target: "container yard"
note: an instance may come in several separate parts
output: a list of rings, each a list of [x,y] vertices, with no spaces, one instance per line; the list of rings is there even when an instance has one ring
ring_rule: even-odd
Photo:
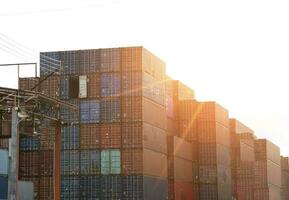
[[[289,166],[288,157],[281,157],[279,147],[265,139],[257,139],[253,130],[235,119],[230,119],[228,110],[214,101],[201,102],[197,100],[194,90],[182,83],[167,76],[165,63],[143,47],[123,47],[117,48],[46,52],[40,53],[40,77],[19,78],[19,90],[26,92],[33,89],[37,94],[58,100],[57,123],[47,120],[39,122],[23,122],[19,127],[19,145],[17,173],[18,199],[54,200],[83,199],[112,200],[267,200],[289,200]],[[6,200],[11,192],[8,187],[13,188],[9,182],[10,166],[14,166],[11,143],[15,127],[10,112],[1,112],[0,157],[0,200]],[[39,103],[40,110],[51,118],[56,118],[50,113],[55,107]],[[63,104],[70,105],[78,109],[71,109]],[[27,191],[27,196],[23,196],[23,191]],[[54,64],[55,59],[61,64]],[[50,73],[57,68],[57,73]]]

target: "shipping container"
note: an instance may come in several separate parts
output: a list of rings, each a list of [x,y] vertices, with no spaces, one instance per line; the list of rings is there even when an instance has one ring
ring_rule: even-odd
[[[143,84],[143,96],[156,103],[162,106],[165,106],[165,81],[162,79],[156,79],[152,76],[146,73],[144,73],[142,74]]]
[[[100,52],[100,59],[101,63],[100,64],[100,68],[101,72],[116,71],[120,71],[121,61],[120,63],[121,55],[121,50],[118,48],[108,48],[106,49],[101,49]]]
[[[108,150],[102,150],[101,153],[101,174],[105,175],[116,174],[120,174],[121,172],[121,154],[120,150],[114,149],[110,149]]]
[[[165,130],[161,129],[157,127],[144,122],[143,125],[143,147],[147,149],[151,149],[151,150],[165,154],[167,154],[167,138]]]
[[[145,98],[143,98],[142,103],[142,107],[143,121],[160,128],[165,130],[166,128],[166,120],[165,111],[165,107],[157,104]]]
[[[203,120],[198,120],[198,125],[197,123],[198,130],[197,128],[199,142],[202,143],[216,143],[224,145],[228,147],[230,147],[230,136],[229,129],[226,127],[215,121]]]
[[[101,148],[105,149],[106,148],[120,148],[121,146],[121,124],[117,123],[112,123],[110,124],[101,124],[100,127],[100,134]]]
[[[8,175],[8,166],[9,164],[8,151],[3,149],[0,149],[0,162],[1,160],[0,165],[0,176],[4,175],[4,176]]]
[[[30,151],[26,152],[20,152],[19,155],[19,175],[20,177],[31,176],[38,176],[39,174],[40,167],[39,166],[39,152],[35,151]]]
[[[105,99],[100,102],[100,119],[102,123],[115,122],[119,122],[121,118],[121,110],[120,99],[118,98],[111,98],[109,99]]]
[[[133,122],[129,123],[122,123],[122,147],[125,148],[139,148],[143,147],[143,130],[142,128],[143,126],[141,122]]]
[[[270,161],[256,161],[254,164],[254,170],[255,184],[255,188],[263,188],[267,186],[265,185],[272,184],[278,186],[276,187],[281,187],[281,170],[280,166],[279,166],[274,163]]]
[[[60,53],[58,52],[40,52],[40,76],[43,77],[48,75],[52,72],[54,72],[60,69],[60,62],[61,58],[60,57]]]
[[[89,175],[91,176],[81,176],[80,179],[80,199],[98,200],[100,200],[101,189],[101,185],[100,180],[102,179],[98,176],[93,176]]]
[[[145,175],[158,177],[167,178],[167,168],[168,170],[167,161],[167,155],[165,154],[160,153],[147,149],[143,149],[143,174]]]
[[[142,73],[139,71],[133,71],[131,72],[123,72],[121,76],[121,84],[122,90],[121,95],[127,97],[141,97],[142,95],[143,88],[142,81]]]
[[[40,127],[40,133],[41,133],[39,137],[40,145],[40,149],[43,150],[50,150],[54,149],[55,135],[55,127],[51,124],[47,123],[43,123]]]
[[[81,194],[80,185],[80,177],[76,176],[62,176],[61,181],[61,199],[64,200],[76,200],[80,199],[80,192]]]
[[[0,135],[6,136],[10,136],[11,134],[11,120],[3,120],[2,118],[1,123],[1,127],[0,131],[1,129],[1,133]]]
[[[199,196],[200,194],[199,199],[202,200],[218,200],[218,196],[217,185],[215,184],[205,184],[201,183],[199,186]]]
[[[122,121],[125,122],[138,122],[142,121],[142,97],[122,97],[121,103]]]
[[[80,119],[81,123],[95,123],[100,122],[100,101],[96,99],[92,99],[94,100],[81,100],[80,103]]]
[[[7,200],[8,198],[7,199],[8,195],[7,197],[8,189],[8,178],[3,176],[0,176],[0,189],[1,187],[0,192],[0,199]]]
[[[140,199],[144,199],[143,196],[144,192],[143,187],[143,176],[139,175],[127,175],[122,177],[122,181],[123,195],[121,199],[126,200]]]
[[[218,199],[230,199],[232,196],[232,184],[231,180],[232,180],[231,174],[231,170],[230,166],[224,165],[220,165],[220,163],[217,167],[217,171],[218,179],[217,178],[218,186]]]
[[[53,154],[53,150],[43,150],[39,151],[39,159],[38,163],[41,177],[42,176],[52,176],[53,174],[53,161],[54,163]]]
[[[164,200],[168,199],[168,183],[167,179],[165,179],[149,176],[144,176],[143,179],[143,190],[144,195],[143,199],[148,200],[155,199],[160,200]]]
[[[41,199],[53,200],[54,199],[53,193],[54,195],[53,191],[54,187],[53,189],[53,178],[52,176],[48,177],[47,176],[43,176],[39,178],[38,193],[37,191],[38,195],[38,198]]]
[[[141,47],[132,47],[128,48],[120,48],[121,60],[121,68],[122,72],[138,71],[142,71],[142,54],[143,48]]]
[[[80,163],[81,163],[80,168],[81,166],[81,175],[99,175],[101,170],[100,155],[100,151],[98,150],[81,150]]]
[[[259,140],[255,140],[255,145],[254,143],[255,149],[255,156],[256,160],[270,160],[278,165],[280,165],[280,160],[281,162],[280,155],[280,148],[268,140],[264,139],[257,139]]]
[[[38,150],[39,148],[39,139],[36,137],[26,136],[25,138],[25,136],[20,138],[20,149],[21,151]]]
[[[60,86],[61,88],[60,80],[60,76],[50,76],[41,83],[41,93],[50,97],[55,98],[59,98],[60,96]]]
[[[192,160],[193,156],[193,152],[192,143],[187,142],[184,140],[178,137],[173,136],[175,137],[168,136],[167,140],[168,142],[168,150],[169,154],[174,156],[182,158],[188,160]]]
[[[79,74],[84,74],[93,73],[91,72],[90,71],[90,55],[92,51],[93,50],[80,50],[79,53]]]
[[[193,186],[191,182],[179,181],[174,181],[173,186],[174,184],[174,200],[196,200],[193,197]]]
[[[60,98],[64,100],[69,99],[69,76],[61,76],[60,79]]]
[[[63,150],[74,149],[79,149],[80,139],[80,132],[79,125],[71,125],[67,126],[62,126],[61,131],[61,138],[62,146],[61,146]]]
[[[193,166],[192,165],[192,161],[183,159],[184,158],[174,157],[174,180],[177,181],[187,181],[191,182],[193,178],[192,170]]]
[[[107,176],[102,176],[101,179],[101,199],[103,200],[120,199],[122,198],[122,179],[120,175],[109,175]]]
[[[103,97],[120,96],[121,92],[121,78],[120,74],[116,73],[102,73],[100,79],[101,85],[100,83],[101,89],[101,96]]]
[[[19,78],[18,83],[19,89],[22,90],[26,90],[31,91],[31,90],[35,91],[39,91],[40,88],[39,81],[40,80],[39,77],[29,77],[25,78]]]
[[[141,48],[142,54],[142,65],[143,71],[155,78],[155,79],[160,80],[165,80],[165,73],[166,67],[164,62],[156,56],[150,52],[146,49],[145,48]]]
[[[0,149],[8,149],[9,145],[9,138],[4,138],[6,139],[2,138],[0,140]]]
[[[80,148],[83,149],[93,149],[100,148],[100,125],[94,124],[81,124],[80,127]]]
[[[30,200],[34,199],[34,187],[32,182],[22,181],[18,181],[18,189],[19,199],[24,200]]]
[[[70,175],[74,176],[79,175],[80,171],[80,154],[79,150],[65,150],[61,152],[61,174],[64,175]]]
[[[62,62],[62,68],[63,68],[61,73],[66,75],[79,74],[80,58],[80,50],[76,50],[78,51],[64,51],[60,52],[60,58]]]
[[[231,157],[230,156],[230,149],[225,146],[217,144],[211,143],[203,143],[199,144],[199,163],[203,165],[220,164],[230,166]]]
[[[100,96],[100,78],[99,74],[91,74],[87,76],[87,78],[88,84],[87,82],[88,90],[88,97],[91,98],[99,98]]]
[[[69,109],[71,108],[61,107],[60,110],[61,120],[65,123],[78,123],[79,121],[79,120],[83,121],[80,119],[79,118],[79,114],[78,110],[76,111]],[[83,105],[79,105],[79,100],[75,99],[71,100],[70,100],[67,102],[76,106],[76,107],[80,107],[80,111],[81,110]]]
[[[143,172],[143,150],[134,148],[135,149],[123,149],[122,152],[122,174],[127,175],[138,174],[142,174]]]

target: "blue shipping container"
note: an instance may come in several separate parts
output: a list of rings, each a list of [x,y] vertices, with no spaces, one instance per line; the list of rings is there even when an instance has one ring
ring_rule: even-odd
[[[64,150],[66,151],[62,151],[61,156],[61,174],[64,175],[79,175],[80,171],[80,165],[79,161],[80,157],[79,151],[75,150]]]
[[[60,56],[59,52],[41,52],[40,55],[40,75],[44,75],[49,74],[53,71],[57,71],[60,67]]]
[[[7,199],[8,187],[8,181],[7,177],[0,176],[0,200],[3,200],[1,199],[5,200]]]
[[[122,180],[123,194],[123,199],[131,200],[134,199],[143,199],[143,176],[137,175],[133,175],[135,176],[124,176]]]
[[[69,200],[74,199],[72,200],[80,199],[80,192],[79,177],[75,176],[71,176],[67,177],[62,177],[61,184],[61,199],[64,200]]]
[[[69,81],[68,76],[62,76],[60,80],[60,98],[63,99],[68,99],[69,97]]]
[[[72,126],[62,126],[62,135],[61,133],[62,141],[62,149],[78,149],[79,147],[80,140],[80,136],[79,125],[74,125]]]
[[[81,153],[81,162],[80,160],[81,168],[81,174],[84,175],[96,175],[100,174],[100,152],[97,150],[82,150]]]
[[[81,100],[80,105],[80,121],[83,123],[96,123],[100,121],[100,104],[99,100]]]
[[[39,139],[35,137],[22,137],[20,140],[20,150],[26,151],[31,150],[38,150],[39,148]]]
[[[104,73],[102,74],[101,75],[101,96],[105,97],[112,96],[119,96],[121,91],[120,74],[114,73]]]
[[[63,63],[63,70],[62,74],[70,75],[71,74],[79,74],[79,65],[80,51],[63,51],[65,52],[61,52],[61,59]]]
[[[168,181],[165,179],[153,177],[148,176],[144,176],[143,178],[143,182],[144,198],[142,199],[152,199],[163,200],[167,200],[168,198]]]
[[[3,175],[4,175],[4,176],[8,174],[8,167],[9,163],[8,156],[8,151],[3,149],[4,150],[0,149],[0,176]]]
[[[102,176],[101,179],[101,199],[104,200],[118,199],[122,199],[122,179],[120,175],[110,175],[108,176]]]
[[[81,199],[99,200],[100,200],[100,187],[101,189],[100,177],[98,176],[82,176],[80,180]]]
[[[79,120],[78,113],[79,115],[78,111],[74,111],[70,109],[65,107],[61,107],[60,112],[61,118],[64,122],[69,123],[74,122],[78,122]],[[71,100],[67,102],[74,105],[79,106],[79,101],[77,100]]]

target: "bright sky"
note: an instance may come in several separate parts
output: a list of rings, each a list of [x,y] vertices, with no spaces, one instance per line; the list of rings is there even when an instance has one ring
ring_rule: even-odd
[[[259,138],[267,138],[280,146],[282,154],[289,155],[289,75],[288,71],[289,63],[289,0],[244,0],[240,1],[230,0],[119,0],[24,0],[10,0],[0,2],[0,32],[36,51],[114,47],[142,45],[164,60],[167,64],[167,71],[173,78],[181,80],[195,90],[198,100],[216,100],[230,111],[230,116],[238,119],[254,130]],[[0,63],[24,61],[35,61],[35,59],[23,59],[4,52],[0,49]],[[1,82],[9,83],[11,76],[3,76],[2,70]],[[3,41],[0,36],[0,48]]]

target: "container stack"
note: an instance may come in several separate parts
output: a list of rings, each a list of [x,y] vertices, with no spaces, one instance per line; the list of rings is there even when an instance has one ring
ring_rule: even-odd
[[[181,198],[198,199],[199,195],[198,190],[198,174],[197,151],[197,146],[196,123],[194,119],[195,106],[196,104],[194,98],[194,91],[183,84],[179,81],[173,80],[167,77],[166,86],[166,107],[167,127],[168,143],[167,141],[168,149],[168,169],[170,186],[169,189],[169,199],[179,199]],[[187,147],[190,151],[191,156],[189,160],[191,162],[189,165],[183,166],[183,169],[179,167],[180,159],[184,159],[182,154],[186,152],[178,152],[177,157],[174,152],[177,148],[181,148],[174,146],[181,143],[185,145],[185,144],[189,145]],[[180,173],[192,174],[186,179],[178,177]],[[173,141],[181,141],[176,144]],[[183,170],[183,172],[179,172],[178,170]],[[192,186],[188,187],[189,183]],[[187,196],[184,194],[185,192]]]
[[[62,72],[60,77],[52,76],[49,84],[40,87],[44,93],[53,96],[58,95],[54,86],[59,78],[60,88],[59,97],[80,107],[79,113],[73,113],[68,110],[63,109],[61,115],[66,124],[62,128],[62,155],[61,172],[62,176],[61,195],[62,199],[157,199],[166,199],[168,187],[167,176],[167,157],[165,107],[165,65],[162,61],[142,47],[134,47],[130,48],[122,48],[70,51],[41,53],[41,56],[47,56],[62,61]],[[43,77],[47,74],[44,68],[40,70]],[[47,63],[42,62],[43,66],[47,67]]]
[[[289,198],[289,158],[281,156],[281,200],[288,200]]]
[[[49,122],[45,120],[39,125],[34,124],[29,122],[25,123],[22,122],[20,130],[19,153],[19,180],[33,183],[34,198],[38,200],[39,199],[53,199],[53,158],[54,138],[55,130],[54,125]],[[31,88],[35,87],[39,80],[31,77],[32,78],[19,78],[19,89],[24,90],[31,90]],[[36,90],[40,90],[40,86],[36,86]],[[56,90],[54,87],[50,90]],[[47,94],[43,92],[43,90],[42,93]]]
[[[192,163],[193,165],[192,158],[192,144],[176,136],[168,136],[168,169],[169,191],[169,200],[188,200],[197,199],[193,197],[192,167],[193,169]]]
[[[281,199],[281,170],[280,163],[281,165],[280,152],[280,148],[275,145],[271,142],[265,139],[259,139],[255,141],[255,158],[256,160],[254,164],[254,175],[255,179],[254,184],[254,200],[270,200]]]
[[[215,199],[231,199],[232,194],[231,189],[231,169],[230,162],[231,164],[230,151],[230,137],[229,126],[228,111],[216,103],[214,102],[200,102],[196,110],[197,120],[197,130],[199,146],[198,147],[199,178],[200,194],[200,200]]]
[[[247,199],[249,200],[254,198],[254,188],[253,190],[254,182],[254,164],[255,160],[254,145],[254,141],[256,138],[254,135],[254,131],[249,128],[236,119],[230,119],[230,124],[231,146],[231,161],[232,183],[232,194],[235,199]]]
[[[9,166],[8,151],[5,149],[0,149],[0,182],[0,199],[6,200],[7,199],[8,185],[8,164]]]

